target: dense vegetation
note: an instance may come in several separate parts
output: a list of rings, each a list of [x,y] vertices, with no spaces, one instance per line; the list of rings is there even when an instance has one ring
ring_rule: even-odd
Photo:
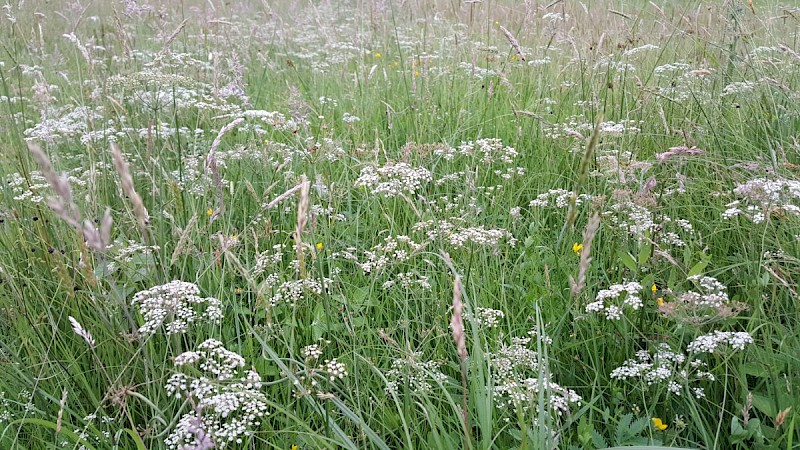
[[[0,19],[0,177],[0,447],[25,449],[394,448],[596,449],[627,445],[695,448],[800,449],[800,305],[797,294],[800,271],[800,9],[790,2],[688,1],[431,2],[427,1],[273,2],[262,1],[76,2],[66,5],[27,0],[7,4]]]

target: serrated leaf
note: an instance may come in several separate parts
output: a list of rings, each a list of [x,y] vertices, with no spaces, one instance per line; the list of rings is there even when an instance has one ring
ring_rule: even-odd
[[[604,448],[608,445],[606,441],[602,435],[598,432],[592,428],[591,433],[591,441],[592,445],[596,448]]]
[[[647,428],[650,420],[646,417],[642,417],[633,422],[630,427],[630,435],[634,436],[638,435]]]

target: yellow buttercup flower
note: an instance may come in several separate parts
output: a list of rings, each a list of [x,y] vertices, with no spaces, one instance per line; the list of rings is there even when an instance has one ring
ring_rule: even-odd
[[[374,57],[379,59],[380,57],[381,59],[382,55],[380,52],[376,52],[374,55]]]
[[[576,243],[578,242],[574,243],[572,247],[572,251],[578,255],[580,255],[580,254],[584,247],[582,243]]]
[[[324,244],[322,242],[318,242],[316,245],[316,249],[319,251],[320,251],[324,248]]]
[[[668,428],[668,425],[664,424],[660,418],[652,418],[652,421],[654,425],[658,430],[663,431]]]
[[[293,444],[291,447],[291,450],[300,450],[300,448],[297,444]]]
[[[656,293],[658,289],[656,284],[655,283],[651,286],[651,290],[654,295]]]
[[[212,208],[208,208],[206,211],[206,213],[209,217],[210,216],[213,214],[213,210]]]
[[[663,297],[658,297],[656,301],[657,305],[660,307],[664,306],[665,302]]]

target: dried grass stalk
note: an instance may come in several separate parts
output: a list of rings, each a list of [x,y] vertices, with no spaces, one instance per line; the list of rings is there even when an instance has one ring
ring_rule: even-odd
[[[519,56],[522,61],[526,61],[526,58],[524,52],[521,47],[517,40],[510,31],[501,25],[500,28],[506,38],[519,55]]]
[[[169,49],[172,43],[178,35],[185,27],[188,22],[188,19],[184,19],[174,31],[170,35],[166,40],[159,54],[165,54]]]
[[[147,237],[147,226],[149,223],[149,216],[146,208],[141,198],[135,189],[133,179],[128,165],[120,149],[115,143],[111,143],[111,151],[114,166],[120,176],[120,182],[123,192],[129,199],[131,203],[137,223],[143,235]]]
[[[171,256],[170,260],[170,264],[174,265],[179,257],[185,250],[190,240],[190,237],[193,230],[198,219],[198,215],[194,214],[189,221],[184,229],[174,250]]]
[[[237,118],[225,126],[220,130],[212,143],[211,147],[206,159],[205,165],[207,170],[211,172],[212,178],[214,183],[216,196],[217,206],[211,217],[212,221],[224,212],[225,208],[224,201],[224,190],[216,161],[216,152],[220,145],[222,137],[231,131],[243,122],[245,118]]]
[[[48,197],[47,201],[48,205],[56,214],[60,218],[81,234],[88,247],[95,251],[104,251],[110,241],[111,216],[107,211],[103,226],[108,231],[104,232],[95,228],[91,221],[82,219],[82,215],[74,201],[68,180],[65,174],[58,175],[53,168],[49,158],[39,145],[29,142],[28,147],[32,155],[37,162],[43,175],[57,195]]]
[[[302,187],[302,182],[286,191],[265,205],[264,209],[270,209],[276,206],[286,199],[292,196],[299,191]]]
[[[600,225],[600,217],[597,211],[592,217],[586,227],[583,236],[583,247],[581,251],[578,276],[576,282],[570,275],[569,280],[572,295],[576,297],[585,289],[587,274],[591,261],[590,255],[592,242]]]
[[[297,222],[294,237],[296,250],[300,273],[301,277],[305,278],[306,274],[305,265],[305,255],[302,236],[306,226],[308,218],[309,200],[310,182],[305,174],[301,178],[299,200],[297,212]]]
[[[463,319],[462,285],[460,276],[456,274],[454,283],[453,306],[453,313],[451,317],[450,326],[453,333],[453,337],[459,357],[460,363],[462,387],[462,416],[464,431],[464,448],[469,450],[470,444],[470,432],[468,406],[467,375],[467,361],[468,355],[466,345],[466,337]]]

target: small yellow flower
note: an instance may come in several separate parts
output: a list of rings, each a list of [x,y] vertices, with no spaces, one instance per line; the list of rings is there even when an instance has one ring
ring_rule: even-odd
[[[234,289],[234,293],[237,295],[241,295],[243,293],[243,289],[240,287],[238,287]]]
[[[291,450],[300,450],[300,448],[297,444],[293,444],[291,447]]]
[[[234,234],[230,236],[231,241],[232,240],[236,240],[238,239],[238,235]]]
[[[213,210],[212,208],[208,208],[206,211],[206,213],[209,217],[210,216],[213,214]]]
[[[512,61],[516,61],[518,59],[517,56],[518,55],[512,55],[511,58]]]
[[[660,418],[652,418],[652,421],[654,425],[658,430],[662,431],[668,428],[668,425],[664,424]]]
[[[580,254],[584,247],[582,243],[576,243],[578,242],[574,243],[572,247],[572,251],[577,255],[581,255]]]
[[[374,57],[378,59],[382,57],[382,54],[380,52],[376,52],[374,55]]]
[[[658,305],[660,307],[664,306],[665,302],[663,297],[660,297],[656,299],[657,306]]]
[[[414,73],[414,77],[419,77],[420,74],[419,71],[415,71]]]
[[[318,242],[316,245],[316,249],[319,251],[320,251],[324,248],[324,244],[322,242]]]
[[[655,283],[651,286],[651,290],[654,295],[656,293],[658,289],[656,284]]]

